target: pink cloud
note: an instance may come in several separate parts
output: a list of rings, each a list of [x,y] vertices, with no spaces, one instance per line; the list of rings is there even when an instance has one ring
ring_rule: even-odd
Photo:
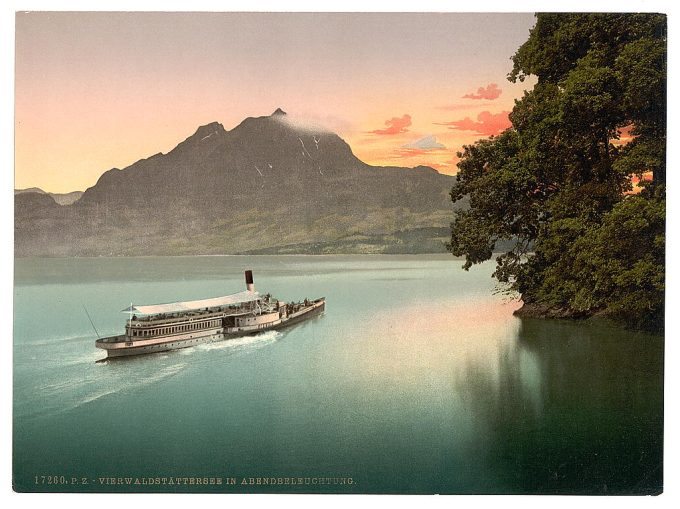
[[[447,155],[449,154],[440,149],[434,151],[430,150],[407,148],[402,147],[393,150],[392,152],[383,156],[385,161],[395,161],[395,163],[400,165],[427,166],[433,168],[439,172],[451,174],[458,170],[454,167],[458,160],[452,161],[448,160],[440,161],[433,157],[433,152]]]
[[[496,83],[490,83],[486,88],[482,87],[478,87],[477,94],[470,93],[463,96],[462,98],[479,100],[484,99],[489,100],[493,100],[497,98],[501,95],[502,91]]]
[[[399,148],[394,150],[388,157],[391,159],[396,159],[409,158],[428,155],[429,151],[421,149]]]
[[[454,130],[472,131],[485,136],[498,135],[507,128],[511,127],[511,123],[508,117],[510,111],[504,111],[494,114],[488,111],[483,111],[477,117],[477,121],[474,121],[467,117],[461,120],[436,124],[439,125],[445,125]]]
[[[457,164],[459,161],[458,157],[451,160],[439,163],[430,162],[428,165],[434,168],[440,173],[451,175],[456,174],[458,171]]]
[[[393,118],[385,121],[386,128],[371,131],[369,132],[373,134],[384,135],[391,135],[403,133],[408,132],[407,126],[408,127],[412,124],[411,116],[405,113],[401,118],[397,117],[393,117]]]

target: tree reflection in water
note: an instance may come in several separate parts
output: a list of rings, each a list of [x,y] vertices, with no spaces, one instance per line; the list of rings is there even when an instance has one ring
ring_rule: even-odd
[[[498,476],[499,483],[493,491],[508,493],[641,494],[660,493],[662,484],[663,407],[663,338],[621,330],[605,324],[523,319],[516,340],[500,347],[496,369],[471,360],[456,381],[463,405],[477,423],[478,432],[472,440],[469,453]]]

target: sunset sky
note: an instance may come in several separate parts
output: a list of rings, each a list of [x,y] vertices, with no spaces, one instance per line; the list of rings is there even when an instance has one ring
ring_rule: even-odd
[[[216,120],[230,130],[246,117],[268,115],[279,106],[299,121],[320,125],[336,132],[349,143],[357,156],[370,164],[409,166],[427,164],[444,173],[455,173],[456,153],[463,145],[499,132],[509,125],[507,114],[531,82],[512,84],[505,79],[511,68],[510,57],[526,38],[535,20],[532,14],[451,14],[117,13],[18,13],[16,20],[15,188],[38,187],[51,192],[82,190],[95,184],[100,174],[113,167],[124,168],[139,159],[170,150],[200,126]]]

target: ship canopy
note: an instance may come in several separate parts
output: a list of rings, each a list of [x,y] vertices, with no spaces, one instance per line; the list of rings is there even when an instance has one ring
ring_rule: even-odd
[[[260,299],[259,292],[253,291],[245,291],[225,296],[199,300],[149,305],[133,305],[120,312],[133,313],[144,315],[167,314],[186,312],[194,310],[224,306],[256,301]]]

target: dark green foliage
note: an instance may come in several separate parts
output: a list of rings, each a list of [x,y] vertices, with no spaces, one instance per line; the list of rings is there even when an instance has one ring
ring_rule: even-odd
[[[612,211],[605,215],[601,224],[590,228],[568,248],[574,263],[560,272],[572,269],[577,289],[570,297],[569,304],[572,309],[588,312],[595,309],[602,309],[631,326],[646,328],[659,328],[663,320],[664,289],[665,219],[665,198],[657,196],[632,196],[615,205]]]
[[[658,14],[539,14],[530,36],[513,57],[514,67],[508,79],[522,81],[530,74],[538,77],[537,83],[515,106],[510,116],[513,126],[502,134],[464,147],[459,165],[458,184],[450,193],[454,202],[469,196],[470,209],[455,212],[449,249],[455,256],[466,256],[465,268],[490,259],[497,241],[515,240],[512,248],[497,257],[496,278],[521,295],[525,305],[558,310],[565,316],[588,316],[601,312],[634,327],[657,329],[663,328],[666,111],[666,17]],[[640,194],[631,195],[633,178],[652,174],[652,180]],[[629,129],[634,139],[624,145],[616,142],[622,130]]]

